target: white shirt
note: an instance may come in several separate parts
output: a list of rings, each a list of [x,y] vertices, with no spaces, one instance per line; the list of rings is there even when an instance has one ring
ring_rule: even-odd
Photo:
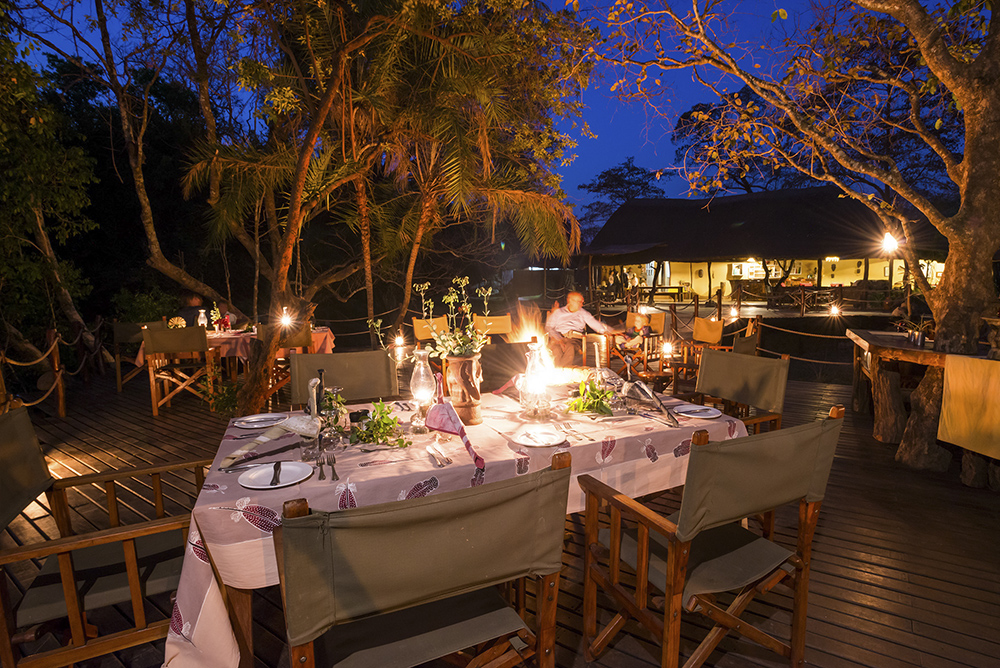
[[[574,312],[570,312],[567,307],[561,307],[549,316],[544,328],[551,338],[561,338],[569,332],[584,332],[589,325],[595,332],[603,333],[610,328],[596,319],[586,310],[581,308]]]

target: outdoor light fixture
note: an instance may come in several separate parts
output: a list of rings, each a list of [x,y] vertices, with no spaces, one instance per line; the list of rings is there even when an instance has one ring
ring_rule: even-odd
[[[665,357],[670,357],[673,353],[673,344],[669,341],[663,342],[662,352]]]
[[[837,256],[829,256],[824,259],[825,262],[831,262],[835,263],[840,261],[840,258]]]
[[[739,310],[736,306],[732,306],[730,310],[730,316],[735,319],[740,317],[739,316]]]
[[[884,252],[889,253],[895,252],[898,248],[898,243],[894,236],[887,232],[884,237],[882,243],[882,248]]]
[[[718,321],[715,315],[712,315],[709,320],[712,322]]]
[[[840,315],[840,309],[838,305],[834,304],[830,306],[830,315],[832,316],[836,316]]]
[[[279,322],[282,327],[287,327],[291,326],[292,322],[292,318],[288,311],[287,306],[282,308],[282,314],[280,317]]]

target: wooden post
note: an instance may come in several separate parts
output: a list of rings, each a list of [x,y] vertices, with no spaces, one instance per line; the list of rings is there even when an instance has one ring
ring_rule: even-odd
[[[800,316],[804,317],[806,314],[806,300],[805,287],[800,284]]]
[[[716,316],[718,321],[723,321],[722,311],[723,305],[722,307],[723,288],[721,287],[717,290],[716,297]]]
[[[868,410],[870,398],[870,388],[867,376],[864,371],[863,362],[864,353],[860,346],[854,345],[852,389],[852,410],[855,412],[863,412]]]
[[[671,317],[671,324],[672,338],[675,338],[679,336],[678,331],[678,321],[677,316],[676,303],[672,303],[669,305],[669,309]]]
[[[588,256],[588,289],[589,295],[588,300],[589,304],[594,302],[594,278],[592,260],[592,256]]]
[[[817,288],[822,286],[822,276],[823,278],[822,268],[823,260],[818,258],[817,263],[817,270],[816,277],[817,275],[816,286]]]
[[[65,399],[65,387],[63,378],[60,372],[62,368],[60,361],[59,347],[57,345],[52,348],[51,358],[52,370],[55,375],[57,402],[57,413],[60,418],[66,418]],[[55,329],[47,330],[45,347],[50,347],[56,340],[58,335]]]
[[[845,312],[844,311],[844,286],[840,285],[837,290],[837,305],[841,313]]]
[[[699,296],[695,291],[694,296],[694,302],[693,300],[694,308],[694,316],[695,318],[699,317]]]
[[[735,301],[737,312],[740,313],[742,306],[742,281],[737,281],[735,288]]]

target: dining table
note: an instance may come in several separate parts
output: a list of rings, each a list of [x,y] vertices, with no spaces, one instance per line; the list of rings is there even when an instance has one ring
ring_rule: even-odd
[[[262,429],[241,428],[231,420],[195,504],[165,650],[164,666],[253,666],[251,602],[252,591],[279,583],[272,534],[281,522],[283,502],[304,497],[312,509],[332,511],[406,500],[500,481],[547,467],[554,453],[568,451],[572,457],[572,475],[566,513],[582,512],[586,498],[575,478],[588,473],[633,498],[683,485],[694,431],[706,429],[712,442],[746,436],[746,428],[740,419],[709,412],[666,395],[660,399],[678,420],[674,427],[659,412],[615,410],[611,415],[571,413],[558,403],[547,420],[526,419],[517,400],[503,394],[482,395],[483,423],[465,427],[468,441],[483,466],[478,466],[461,438],[438,432],[415,434],[409,429],[415,403],[404,401],[390,403],[403,428],[408,447],[357,444],[334,446],[335,467],[323,466],[324,480],[311,463],[301,463],[304,440],[290,431],[242,454],[244,458],[278,449],[282,452],[257,459],[264,466],[231,473],[220,471],[221,463]],[[276,459],[287,463],[276,487],[271,472]],[[350,406],[351,412],[367,406]]]

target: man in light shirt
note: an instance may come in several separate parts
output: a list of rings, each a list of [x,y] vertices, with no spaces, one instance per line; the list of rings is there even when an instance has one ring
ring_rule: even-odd
[[[553,356],[555,365],[561,367],[573,365],[576,350],[579,346],[577,340],[583,337],[587,325],[600,334],[610,330],[610,328],[593,317],[587,310],[583,309],[584,297],[580,292],[572,292],[567,295],[567,305],[550,313],[545,325],[545,329],[548,336],[548,344]]]

